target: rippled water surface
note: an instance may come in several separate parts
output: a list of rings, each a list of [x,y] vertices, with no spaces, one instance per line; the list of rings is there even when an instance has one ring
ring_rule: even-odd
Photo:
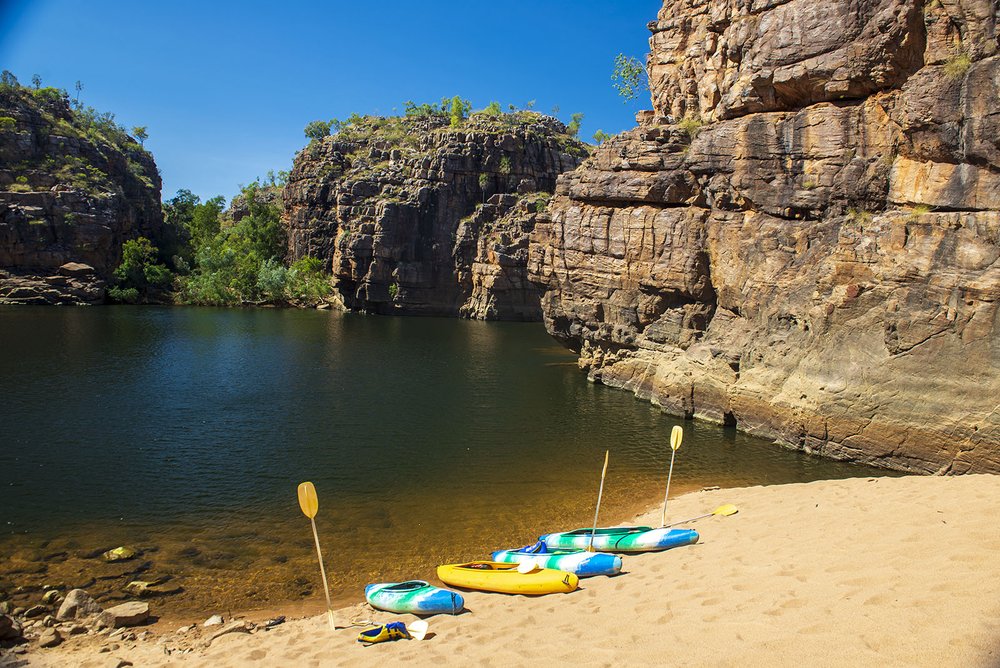
[[[601,517],[618,521],[661,495],[669,458],[668,435],[676,420],[630,394],[590,384],[574,364],[574,356],[548,337],[541,325],[362,316],[303,310],[230,310],[141,307],[63,308],[0,307],[0,552],[0,589],[36,584],[84,585],[108,600],[123,596],[123,583],[166,577],[183,591],[156,601],[157,610],[177,614],[278,605],[293,600],[315,600],[320,590],[308,522],[298,510],[294,488],[302,480],[314,481],[321,501],[317,521],[334,589],[339,599],[358,599],[364,582],[431,576],[437,563],[487,556],[489,550],[526,544],[543,532],[584,526],[590,523],[605,449],[612,451]],[[807,457],[714,425],[688,422],[671,489],[791,482],[869,474],[872,470]],[[122,544],[142,548],[143,556],[124,565],[105,564],[88,553]]]

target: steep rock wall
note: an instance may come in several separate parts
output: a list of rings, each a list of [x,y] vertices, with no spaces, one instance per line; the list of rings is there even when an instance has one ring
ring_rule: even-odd
[[[315,141],[298,154],[285,191],[285,218],[289,227],[289,254],[291,261],[306,256],[318,257],[331,270],[337,294],[346,309],[379,313],[445,315],[485,319],[540,320],[538,289],[526,279],[527,236],[536,222],[532,204],[555,189],[556,176],[577,166],[587,151],[558,121],[530,111],[496,117],[475,114],[456,129],[449,126],[447,117],[360,119],[334,136]],[[520,193],[523,202],[506,195]]]
[[[675,414],[708,418],[815,453],[913,471],[955,473],[1000,469],[1000,109],[997,105],[1000,71],[996,31],[997,3],[986,0],[911,1],[904,0],[670,0],[650,27],[653,33],[648,68],[654,110],[637,115],[641,126],[604,144],[580,169],[560,179],[547,219],[536,227],[530,248],[529,273],[546,291],[541,302],[549,332],[580,352],[580,363],[593,380],[632,391]]]
[[[128,239],[144,236],[158,242],[163,234],[159,175],[152,159],[135,141],[122,135],[110,139],[100,127],[87,126],[70,110],[67,100],[54,89],[33,91],[20,87],[5,87],[0,93],[0,118],[7,119],[0,127],[0,303],[94,303],[103,301],[105,284],[121,259],[121,244]]]

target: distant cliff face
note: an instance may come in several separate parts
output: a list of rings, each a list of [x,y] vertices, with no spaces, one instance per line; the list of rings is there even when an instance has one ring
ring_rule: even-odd
[[[291,262],[307,255],[322,259],[332,271],[337,294],[346,308],[378,313],[449,315],[487,319],[540,319],[537,288],[526,279],[528,236],[559,174],[576,167],[587,151],[558,121],[530,111],[498,116],[474,115],[457,128],[450,127],[447,117],[434,116],[415,118],[365,118],[303,149],[296,158],[284,196]]]
[[[33,90],[7,86],[0,89],[0,303],[88,303],[104,301],[104,284],[121,260],[121,243],[141,235],[158,241],[163,228],[160,200],[160,178],[152,158],[136,142],[115,128],[111,118],[87,117],[71,111],[64,95],[54,89]],[[68,262],[75,266],[59,271]]]
[[[996,30],[998,3],[987,0],[793,0],[767,3],[737,0],[669,0],[653,24],[648,68],[654,111],[639,113],[640,127],[605,143],[580,169],[561,178],[547,219],[536,228],[530,249],[529,274],[546,290],[542,302],[547,329],[580,353],[580,363],[594,380],[633,391],[675,414],[714,419],[810,452],[915,471],[955,473],[1000,469],[1000,62]]]

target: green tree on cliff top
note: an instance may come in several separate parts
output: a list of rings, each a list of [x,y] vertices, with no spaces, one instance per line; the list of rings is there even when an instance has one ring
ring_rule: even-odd
[[[450,123],[451,127],[459,127],[466,116],[471,109],[471,104],[468,100],[464,100],[457,95],[452,98],[450,106]]]

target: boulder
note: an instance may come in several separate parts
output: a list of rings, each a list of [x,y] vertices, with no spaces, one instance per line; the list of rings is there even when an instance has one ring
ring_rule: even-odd
[[[59,267],[59,274],[66,276],[86,276],[93,275],[95,271],[94,267],[86,264],[75,262],[67,262]]]
[[[98,616],[98,625],[103,627],[118,628],[131,627],[141,625],[149,619],[150,613],[149,603],[141,602],[127,602],[108,609]]]
[[[69,592],[60,607],[56,615],[57,620],[63,621],[87,617],[103,612],[103,608],[85,591],[81,589],[74,589]]]

